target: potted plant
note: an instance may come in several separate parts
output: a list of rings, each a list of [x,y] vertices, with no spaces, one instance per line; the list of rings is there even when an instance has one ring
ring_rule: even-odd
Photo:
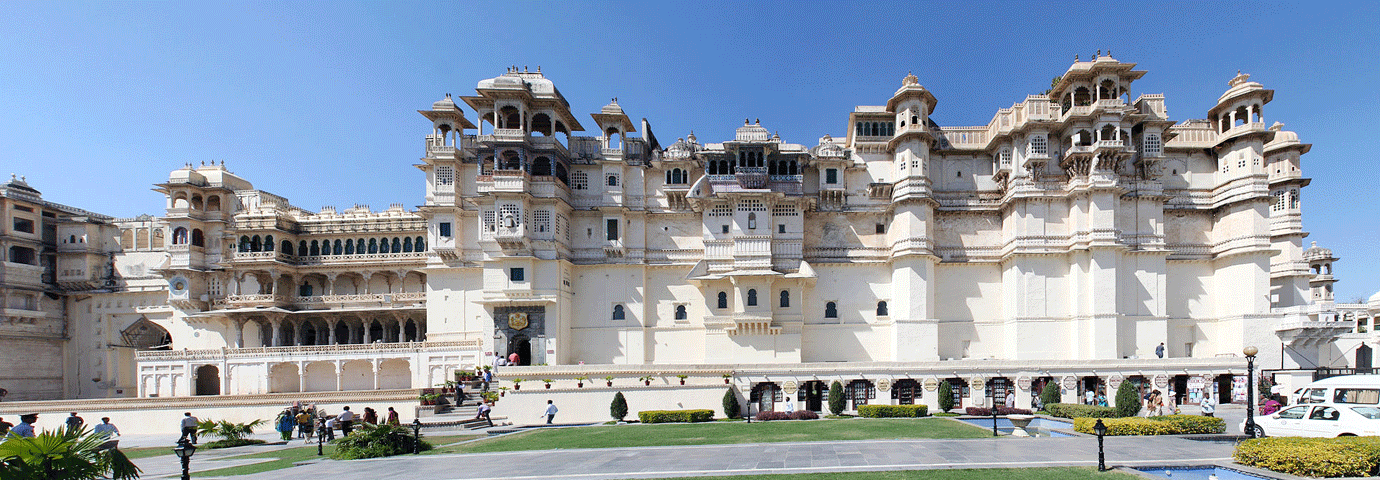
[[[589,379],[589,377],[587,376],[579,376],[574,378],[577,380],[577,388],[582,388],[583,386],[584,381]]]
[[[612,387],[612,382],[615,376],[609,375],[605,377],[604,377],[606,381],[606,385],[609,387]]]
[[[643,381],[646,386],[650,386],[651,380],[652,382],[653,376],[651,375],[645,375],[647,376],[639,377],[639,380]]]
[[[520,384],[525,380],[521,378],[514,378],[510,381],[513,383],[513,390],[520,390]]]
[[[439,398],[439,394],[430,393],[423,393],[418,396],[421,405],[426,406],[435,405],[436,399]]]
[[[510,389],[507,387],[499,387],[499,396],[501,397],[506,395],[506,391]]]
[[[438,387],[442,387],[441,393],[453,393],[455,388],[458,383],[452,380],[448,380],[443,383],[435,385]]]
[[[545,389],[550,389],[553,381],[552,379],[543,379],[542,381],[545,385]]]
[[[729,384],[733,375],[733,373],[723,373],[722,376],[725,384]]]
[[[680,385],[685,385],[686,379],[687,377],[688,379],[688,375],[683,374],[679,374],[675,376],[677,376],[680,382]]]

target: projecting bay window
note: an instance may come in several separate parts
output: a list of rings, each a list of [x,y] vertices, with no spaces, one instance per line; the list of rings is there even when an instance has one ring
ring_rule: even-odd
[[[826,170],[826,179],[825,183],[831,185],[838,184],[838,169],[830,168]]]
[[[452,236],[451,223],[447,222],[439,222],[438,225],[438,235],[443,238],[448,238]]]
[[[606,239],[610,241],[615,241],[619,240],[619,219],[606,219]]]

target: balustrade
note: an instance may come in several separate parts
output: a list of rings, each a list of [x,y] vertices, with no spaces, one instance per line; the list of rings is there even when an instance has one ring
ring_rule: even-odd
[[[235,348],[179,350],[136,351],[136,360],[147,361],[161,360],[166,361],[210,359],[236,359],[262,357],[303,356],[302,360],[317,359],[322,354],[346,354],[350,353],[391,354],[433,351],[449,351],[481,348],[481,340],[470,340],[356,344]]]

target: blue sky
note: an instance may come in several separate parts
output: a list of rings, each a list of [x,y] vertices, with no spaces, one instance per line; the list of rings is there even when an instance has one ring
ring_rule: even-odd
[[[421,203],[421,173],[414,169],[430,124],[416,112],[448,93],[469,96],[480,79],[498,76],[510,65],[541,67],[567,98],[583,123],[614,95],[634,120],[646,117],[664,145],[693,130],[702,141],[723,141],[746,118],[757,118],[788,142],[811,144],[824,133],[842,137],[853,105],[882,105],[910,70],[940,99],[933,118],[942,125],[985,125],[995,112],[1042,90],[1074,60],[1102,48],[1150,73],[1132,86],[1132,95],[1164,92],[1172,119],[1203,118],[1238,69],[1277,92],[1263,114],[1268,122],[1280,121],[1315,147],[1304,159],[1305,175],[1314,179],[1302,196],[1309,238],[1339,255],[1337,300],[1369,297],[1380,286],[1380,198],[1372,194],[1380,144],[1373,106],[1379,105],[1380,3],[1298,3],[773,2],[759,4],[624,2],[313,2],[212,4],[188,2],[7,2],[0,20],[0,172],[24,174],[46,199],[117,216],[161,213],[162,197],[147,189],[186,162],[224,161],[233,172],[305,209],[366,203],[377,210],[397,201],[411,207]]]

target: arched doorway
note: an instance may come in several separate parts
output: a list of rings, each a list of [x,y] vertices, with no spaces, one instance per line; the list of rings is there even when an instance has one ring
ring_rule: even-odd
[[[828,390],[828,386],[822,381],[807,381],[800,386],[798,392],[798,400],[806,409],[817,412],[823,412],[824,398]]]
[[[1356,373],[1371,373],[1372,368],[1372,347],[1363,344],[1357,348],[1355,356]]]
[[[221,392],[221,381],[218,367],[213,365],[202,365],[196,369],[196,380],[195,385],[196,395],[219,395]]]
[[[531,365],[531,346],[530,339],[524,335],[519,335],[510,340],[508,351],[510,356],[513,353],[517,353],[519,357],[518,365],[523,366],[527,366]]]
[[[922,398],[923,394],[923,390],[919,383],[912,379],[901,379],[894,383],[891,390],[892,399],[898,404],[903,405],[912,405]]]
[[[757,404],[756,408],[758,412],[771,411],[775,411],[777,402],[783,402],[783,391],[780,386],[773,382],[763,382],[754,386],[750,401]]]

